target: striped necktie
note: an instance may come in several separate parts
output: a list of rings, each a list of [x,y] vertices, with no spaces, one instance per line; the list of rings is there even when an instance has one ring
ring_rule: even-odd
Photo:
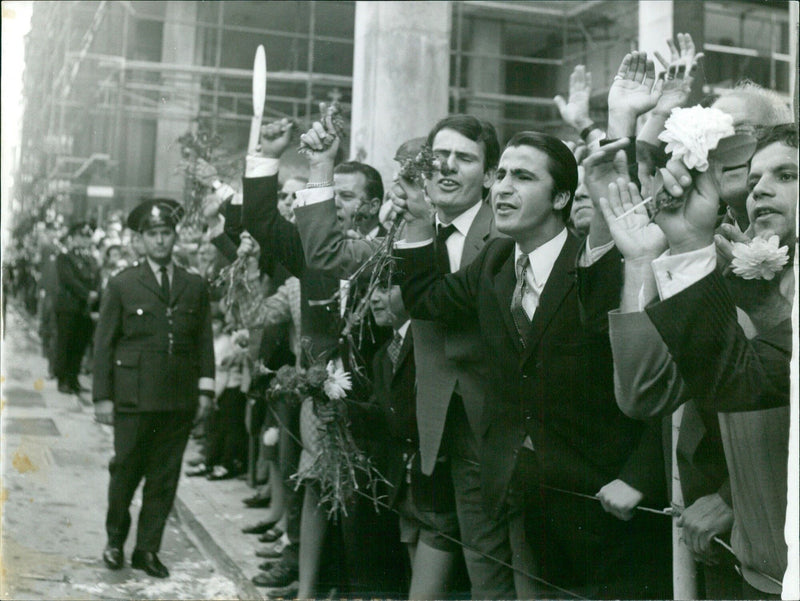
[[[516,285],[512,297],[510,309],[511,314],[521,341],[524,347],[531,322],[523,307],[522,301],[527,286],[525,277],[529,262],[529,256],[523,253],[516,261],[515,271],[517,278]]]

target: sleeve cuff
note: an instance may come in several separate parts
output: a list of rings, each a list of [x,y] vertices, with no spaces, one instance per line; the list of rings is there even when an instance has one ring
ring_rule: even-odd
[[[585,252],[581,254],[578,263],[579,267],[588,267],[592,265],[605,255],[609,251],[614,247],[614,241],[612,240],[605,244],[595,249],[591,248],[588,237],[586,240]]]
[[[320,203],[334,198],[334,191],[332,187],[323,187],[319,188],[309,188],[298,190],[296,193],[296,199],[293,204],[293,208],[296,208]]]
[[[198,389],[202,392],[211,392],[212,394],[215,389],[215,383],[214,378],[200,377],[198,384]]]
[[[424,246],[433,244],[434,240],[431,238],[426,240],[415,242],[408,242],[405,240],[397,240],[395,243],[395,248],[400,249],[411,249],[424,247]]]
[[[668,251],[663,255],[652,262],[652,266],[660,298],[664,300],[677,294],[712,273],[716,266],[716,252],[714,243],[706,247],[690,252],[670,255]]]
[[[275,175],[278,173],[279,159],[265,157],[261,157],[253,155],[247,155],[246,160],[245,178],[251,178],[266,177]]]

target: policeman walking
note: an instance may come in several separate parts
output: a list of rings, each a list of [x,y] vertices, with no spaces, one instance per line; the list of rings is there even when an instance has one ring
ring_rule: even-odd
[[[124,563],[123,547],[131,524],[129,505],[141,479],[145,479],[135,547],[131,559],[131,566],[159,579],[169,577],[169,572],[157,556],[166,522],[176,494],[183,454],[193,424],[210,409],[214,392],[214,356],[208,291],[201,277],[189,273],[172,262],[172,251],[177,237],[176,226],[183,213],[182,207],[172,199],[153,199],[140,204],[128,216],[128,226],[140,234],[146,257],[109,280],[101,305],[95,340],[93,397],[97,422],[114,425],[114,455],[109,465],[110,477],[106,523],[107,542],[102,558],[109,569],[120,569]]]

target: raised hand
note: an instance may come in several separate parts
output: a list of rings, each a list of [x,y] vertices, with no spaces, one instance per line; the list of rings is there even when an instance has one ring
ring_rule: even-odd
[[[661,95],[653,111],[667,117],[673,108],[684,106],[688,100],[693,82],[693,75],[699,61],[705,54],[697,53],[694,43],[690,34],[677,33],[678,46],[670,39],[666,40],[672,54],[668,62],[657,50],[654,54],[666,71],[658,76],[663,82]]]
[[[427,222],[431,219],[432,208],[426,199],[423,187],[416,182],[410,181],[402,177],[398,177],[390,190],[391,194],[391,198],[394,205],[396,214],[402,212],[406,221],[422,220]]]
[[[286,117],[277,121],[262,125],[260,135],[260,149],[256,151],[258,155],[270,158],[279,158],[290,144],[294,123]]]
[[[638,190],[634,184],[621,179],[608,185],[608,196],[600,198],[599,205],[616,246],[627,262],[639,259],[651,260],[661,255],[667,247],[667,241],[659,226],[651,222]]]
[[[661,93],[660,86],[656,86],[655,67],[653,61],[649,59],[646,52],[633,52],[626,55],[623,59],[609,91],[608,99],[609,119],[608,136],[614,138],[633,135],[635,131],[635,123],[638,116],[647,112],[655,107]]]
[[[591,73],[586,71],[584,65],[577,65],[570,76],[568,100],[564,100],[562,96],[558,95],[553,99],[563,120],[569,125],[579,132],[593,123],[588,115],[591,95]]]
[[[327,130],[326,126],[321,121],[315,121],[310,129],[300,137],[301,141],[307,148],[307,154],[311,164],[329,163],[333,164],[336,154],[338,150],[340,141],[337,135]]]
[[[626,137],[612,143],[601,147],[583,160],[582,165],[584,169],[584,181],[596,208],[599,199],[607,195],[608,185],[620,178],[628,178],[627,157],[624,149],[631,143]]]
[[[666,168],[660,170],[665,189],[675,196],[681,195],[674,192],[688,190],[685,201],[672,208],[663,208],[659,210],[654,219],[665,234],[671,250],[675,254],[699,249],[709,245],[713,242],[719,202],[718,180],[721,175],[721,167],[713,163],[706,172],[695,172],[690,184],[685,184],[688,174],[681,160],[671,159]],[[655,195],[660,193],[656,188]]]

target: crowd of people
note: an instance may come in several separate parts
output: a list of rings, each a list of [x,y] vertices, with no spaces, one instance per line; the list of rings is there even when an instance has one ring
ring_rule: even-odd
[[[154,510],[142,513],[133,564],[155,576],[169,575],[156,556],[164,524],[182,468],[186,476],[225,480],[250,472],[258,487],[244,502],[257,515],[243,533],[259,536],[253,552],[265,560],[252,582],[279,595],[411,598],[672,598],[672,521],[696,563],[699,599],[779,599],[787,566],[786,522],[792,316],[797,239],[798,131],[790,108],[778,95],[748,81],[690,107],[699,61],[691,36],[679,33],[668,58],[636,51],[625,56],[609,87],[607,126],[590,120],[591,75],[578,65],[570,78],[568,96],[554,101],[573,134],[566,140],[535,131],[518,131],[502,146],[492,123],[466,114],[445,115],[424,138],[386,141],[397,148],[398,174],[388,183],[367,163],[344,160],[335,112],[327,109],[300,137],[308,173],[283,177],[280,159],[295,138],[297,125],[287,118],[262,126],[259,146],[248,151],[242,182],[220,182],[210,164],[203,167],[208,190],[202,235],[183,235],[178,204],[156,198],[97,230],[82,221],[63,231],[40,228],[39,285],[42,341],[60,392],[80,392],[79,374],[95,326],[94,392],[98,420],[116,427],[105,564],[119,569],[130,522],[127,506],[142,476]],[[331,488],[325,454],[342,449],[356,456],[352,487]],[[203,442],[203,455],[179,464],[190,428]],[[130,379],[130,369],[169,372],[157,386]],[[326,365],[325,398],[309,393],[313,370]],[[133,292],[137,277],[165,302],[156,306]],[[143,463],[136,455],[147,445],[171,451]],[[163,345],[163,355],[149,355],[145,344]],[[346,445],[331,424],[346,425]],[[137,433],[143,423],[153,428],[151,439]],[[161,400],[163,386],[181,390]]]

